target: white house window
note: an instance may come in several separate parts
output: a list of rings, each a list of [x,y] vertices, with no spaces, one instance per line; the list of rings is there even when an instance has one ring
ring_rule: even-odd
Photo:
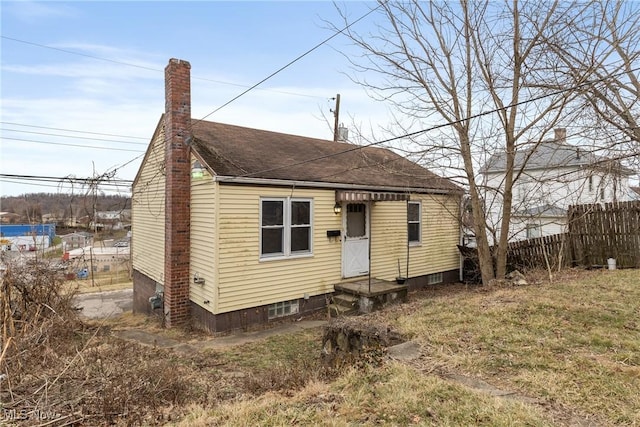
[[[284,239],[285,235],[284,231],[284,212],[285,200],[262,200],[261,207],[261,255],[284,255]]]
[[[310,252],[311,244],[311,205],[310,201],[304,201],[292,200],[290,205],[291,207],[291,243],[290,247],[291,253],[306,253]]]
[[[535,238],[540,237],[541,234],[539,225],[531,223],[526,225],[526,235],[527,239]]]
[[[527,180],[520,182],[518,186],[517,187],[517,191],[518,195],[517,196],[519,202],[524,202],[530,197],[531,189],[531,183]]]
[[[407,206],[408,212],[407,211],[408,227],[408,237],[409,243],[414,244],[419,244],[421,241],[421,202],[408,202]]]
[[[262,198],[261,202],[260,219],[261,229],[260,239],[261,250],[260,254],[262,258],[275,257],[285,257],[311,253],[311,238],[312,234],[311,213],[311,200],[307,199],[281,198]]]
[[[593,176],[590,175],[588,178],[588,190],[591,195],[593,192],[594,187],[593,180]]]

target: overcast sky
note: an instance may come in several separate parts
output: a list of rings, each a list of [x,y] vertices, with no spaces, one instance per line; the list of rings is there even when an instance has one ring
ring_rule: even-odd
[[[84,178],[113,171],[118,178],[129,181],[135,177],[144,151],[164,109],[164,68],[171,57],[191,62],[192,94],[192,118],[197,119],[206,116],[245,90],[331,36],[326,20],[340,25],[339,17],[332,2],[219,2],[215,1],[177,2],[144,1],[140,2],[55,2],[1,1],[1,139],[0,174],[58,177],[72,176]],[[344,36],[339,35],[254,90],[209,116],[207,120],[313,137],[331,139],[332,131],[323,114],[331,121],[335,93],[341,93],[340,121],[362,123],[365,127],[383,125],[387,118],[385,107],[373,101],[345,75],[351,73],[348,62],[341,53],[355,54]],[[70,191],[70,184],[0,178],[1,195],[18,195],[24,193]],[[347,2],[342,5],[353,22],[376,5],[372,2]],[[374,14],[355,25],[360,32],[373,25]],[[107,193],[129,193],[130,187],[124,185],[118,188],[104,187]]]

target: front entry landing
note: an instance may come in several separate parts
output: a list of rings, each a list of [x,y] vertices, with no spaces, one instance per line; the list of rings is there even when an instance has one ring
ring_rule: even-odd
[[[335,308],[330,312],[341,313],[368,313],[380,309],[389,304],[406,302],[408,295],[408,285],[400,285],[394,282],[373,278],[371,280],[367,279],[334,285],[336,293],[333,297]]]

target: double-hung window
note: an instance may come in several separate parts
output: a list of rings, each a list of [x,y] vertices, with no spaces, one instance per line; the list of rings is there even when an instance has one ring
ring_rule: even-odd
[[[312,254],[312,201],[308,199],[288,198],[262,198],[260,213],[260,243],[261,247],[260,258],[288,257]]]
[[[530,223],[526,225],[526,235],[527,239],[537,238],[541,236],[541,232],[540,227],[538,224],[532,223]]]
[[[417,245],[421,243],[421,202],[411,202],[411,201],[407,203],[408,237],[409,244]]]

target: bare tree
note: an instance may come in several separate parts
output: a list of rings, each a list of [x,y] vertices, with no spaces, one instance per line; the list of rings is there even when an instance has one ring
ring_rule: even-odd
[[[563,23],[566,31],[552,35],[548,41],[549,46],[555,51],[559,60],[557,68],[577,82],[583,80],[584,76],[589,76],[589,83],[580,87],[583,104],[581,119],[593,138],[600,141],[600,150],[604,151],[611,157],[637,167],[640,146],[640,3],[633,1],[605,0],[593,4],[579,20],[568,20]]]
[[[560,21],[570,16],[579,16],[589,5],[584,3],[524,1],[425,2],[417,1],[403,2],[380,2],[378,6],[383,19],[372,33],[360,34],[352,30],[347,35],[364,54],[350,60],[357,73],[353,79],[368,89],[374,98],[388,102],[397,113],[398,119],[391,130],[400,133],[419,128],[439,130],[413,136],[408,148],[414,156],[438,165],[445,161],[452,177],[457,178],[468,188],[477,242],[483,283],[505,275],[509,224],[511,220],[513,188],[526,166],[526,159],[516,167],[515,157],[520,148],[541,143],[544,135],[570,114],[576,114],[577,110],[569,108],[577,93],[573,90],[557,90],[572,87],[581,78],[557,72],[557,53],[546,45],[561,30]],[[500,153],[504,162],[504,178],[499,187],[491,189],[492,197],[486,198],[487,190],[477,179],[480,170],[494,153]],[[491,225],[487,213],[497,194],[499,198],[500,220]],[[491,242],[497,247],[492,254]],[[439,128],[443,123],[451,126]]]

